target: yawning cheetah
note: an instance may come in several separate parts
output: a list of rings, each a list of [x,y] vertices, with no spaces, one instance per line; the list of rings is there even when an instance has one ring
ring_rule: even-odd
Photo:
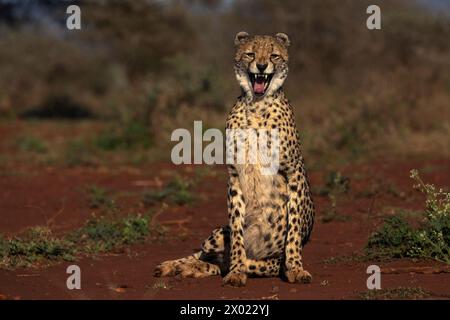
[[[302,248],[309,239],[314,220],[314,207],[300,149],[299,139],[292,107],[285,97],[282,86],[288,72],[288,49],[290,42],[287,34],[279,33],[274,36],[251,36],[245,32],[239,32],[235,38],[236,53],[235,58],[235,75],[243,92],[229,114],[226,124],[227,129],[278,129],[280,142],[279,147],[279,166],[275,175],[262,175],[257,164],[242,164],[228,165],[229,176],[228,185],[228,203],[229,225],[217,229],[202,243],[202,250],[188,257],[164,262],[155,268],[155,276],[171,276],[179,274],[184,277],[203,277],[223,274],[223,283],[235,286],[244,286],[248,275],[265,276],[282,276],[290,282],[309,282],[312,276],[302,267]]]

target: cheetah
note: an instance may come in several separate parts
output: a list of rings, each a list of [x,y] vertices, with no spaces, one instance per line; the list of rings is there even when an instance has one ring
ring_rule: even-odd
[[[188,257],[164,262],[157,266],[154,272],[154,276],[176,276],[199,278],[216,275],[223,275],[223,285],[244,286],[248,276],[280,277],[291,283],[309,283],[312,279],[310,273],[303,268],[302,257],[302,249],[309,239],[314,223],[314,206],[300,148],[299,138],[292,107],[284,94],[282,86],[288,74],[288,48],[290,44],[289,36],[281,32],[274,36],[262,35],[252,36],[245,32],[239,32],[235,37],[235,74],[242,93],[229,114],[226,123],[226,129],[279,129],[279,167],[274,175],[262,175],[257,164],[227,164],[229,174],[227,200],[229,224],[214,230],[203,243],[200,251]]]

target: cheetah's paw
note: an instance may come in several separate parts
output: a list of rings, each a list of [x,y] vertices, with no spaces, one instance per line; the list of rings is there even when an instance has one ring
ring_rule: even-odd
[[[247,278],[247,276],[245,273],[241,272],[230,272],[224,277],[223,281],[223,285],[227,285],[235,287],[240,287],[245,286]]]
[[[179,273],[178,263],[175,261],[166,261],[162,263],[155,267],[154,274],[155,277],[167,277],[174,276]]]
[[[285,274],[286,277],[289,283],[309,283],[312,281],[312,277],[310,273],[308,271],[298,268],[300,269],[295,268],[297,269],[291,269],[286,271]]]

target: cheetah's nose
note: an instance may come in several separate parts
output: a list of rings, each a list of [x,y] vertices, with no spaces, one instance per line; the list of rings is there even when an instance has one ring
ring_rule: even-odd
[[[259,64],[258,62],[257,67],[258,69],[261,73],[264,72],[265,69],[267,68],[268,64]]]

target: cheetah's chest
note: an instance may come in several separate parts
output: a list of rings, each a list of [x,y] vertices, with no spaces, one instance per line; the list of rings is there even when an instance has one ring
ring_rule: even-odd
[[[240,186],[244,196],[246,207],[246,212],[244,220],[244,241],[248,258],[261,259],[270,256],[276,256],[281,253],[284,246],[284,239],[283,234],[286,227],[287,212],[286,208],[287,194],[287,185],[283,176],[277,173],[273,174],[264,173],[263,168],[267,166],[267,158],[259,156],[253,158],[253,164],[247,161],[243,164],[236,166],[239,177]],[[251,113],[245,117],[245,123],[240,127],[246,129],[271,129],[270,123],[266,117],[256,115]],[[246,136],[245,143],[246,153],[257,143],[254,136]]]

